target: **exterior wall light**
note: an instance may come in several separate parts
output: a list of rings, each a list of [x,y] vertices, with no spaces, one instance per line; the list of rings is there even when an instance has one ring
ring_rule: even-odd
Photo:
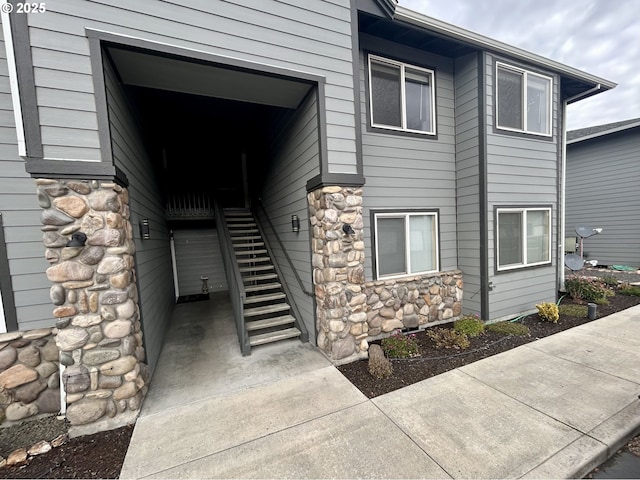
[[[300,231],[300,221],[297,215],[292,215],[291,218],[292,232],[297,233]]]
[[[146,218],[140,221],[139,225],[141,238],[146,240],[150,239],[150,231],[149,220]]]

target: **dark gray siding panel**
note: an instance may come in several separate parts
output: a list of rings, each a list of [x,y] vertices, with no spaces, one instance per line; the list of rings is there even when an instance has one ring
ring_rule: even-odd
[[[24,161],[18,154],[17,141],[3,33],[0,24],[0,202],[9,268],[16,312],[19,331],[53,326],[56,322],[52,314],[53,306],[49,297],[50,283],[44,273],[49,266],[45,259],[40,220],[41,210],[37,202],[35,183],[25,171]],[[3,298],[5,305],[10,302]]]
[[[464,284],[463,312],[481,314],[481,296],[480,294],[481,274],[480,259],[481,255],[480,240],[480,160],[479,117],[478,64],[477,55],[473,54],[455,60],[455,115],[456,137],[456,175],[458,268],[462,269]]]
[[[164,333],[174,306],[174,293],[169,231],[165,222],[163,203],[152,176],[147,173],[152,171],[151,160],[144,148],[136,120],[135,112],[127,100],[126,95],[115,76],[110,64],[107,60],[104,66],[112,145],[115,165],[124,171],[129,180],[130,220],[133,225],[133,233],[136,246],[136,260],[137,278],[147,362],[153,371],[161,349]],[[151,239],[141,240],[137,225],[143,218],[149,219]]]
[[[374,53],[392,58],[409,59],[414,58],[419,59],[419,65],[430,66],[435,72],[437,138],[426,136],[407,136],[391,133],[383,133],[368,130],[367,67],[364,52],[360,56],[360,79],[361,117],[363,152],[363,169],[366,183],[363,189],[365,260],[365,273],[367,280],[373,279],[370,213],[371,209],[438,209],[440,214],[440,269],[444,271],[458,268],[456,242],[456,168],[454,90],[454,66],[452,60],[363,35],[360,46]]]
[[[309,333],[310,341],[315,342],[315,317],[312,298],[304,292],[313,292],[310,248],[309,215],[305,186],[308,180],[319,174],[319,148],[318,139],[317,96],[314,90],[294,114],[282,118],[274,127],[271,161],[262,192],[263,205],[268,216],[283,244],[287,254],[291,260],[290,264],[270,227],[265,225],[270,245],[275,251],[277,261],[284,274],[284,279],[291,291],[304,323]],[[293,214],[298,215],[301,224],[299,233],[293,233],[291,227],[291,218]],[[302,282],[303,286],[299,284],[293,269]]]
[[[602,265],[625,265],[640,268],[640,126],[628,130],[568,145],[567,152],[566,209],[566,237],[575,237],[575,226],[582,225],[603,228],[603,232],[584,241],[584,250],[588,255],[588,259],[595,259]]]
[[[535,305],[540,302],[555,301],[558,288],[556,275],[557,249],[557,225],[559,154],[559,133],[558,98],[559,85],[557,76],[547,75],[553,78],[552,121],[552,138],[542,139],[528,135],[511,135],[494,130],[495,60],[511,63],[505,59],[497,59],[491,55],[486,55],[487,108],[486,113],[487,137],[487,205],[489,264],[489,280],[495,286],[490,292],[490,320],[512,317],[527,311],[535,311]],[[528,206],[533,205],[550,205],[552,209],[552,230],[551,265],[496,274],[495,261],[495,235],[494,208],[501,206]]]
[[[201,276],[208,277],[209,291],[214,292],[228,290],[217,230],[210,227],[210,229],[195,229],[173,230],[175,246],[179,294],[182,296],[202,293],[202,285]]]
[[[327,78],[325,103],[327,124],[344,127],[336,134],[328,132],[327,141],[329,173],[356,173],[355,136],[350,2],[346,0],[305,2],[265,0],[235,1],[190,0],[185,2],[151,0],[111,0],[107,2],[95,0],[61,0],[47,6],[47,15],[29,15],[29,22],[39,107],[50,109],[46,126],[42,132],[45,157],[100,160],[95,120],[80,126],[67,124],[65,119],[74,112],[95,114],[96,108],[92,83],[87,78],[91,73],[88,44],[84,28],[100,30],[207,53],[280,68],[321,76]],[[71,138],[72,142],[61,146],[60,138]]]

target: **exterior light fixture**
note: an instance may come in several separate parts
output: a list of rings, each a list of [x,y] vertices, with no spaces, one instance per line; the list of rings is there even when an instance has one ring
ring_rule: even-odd
[[[350,224],[344,223],[342,227],[343,232],[347,235],[354,235],[355,233],[355,232],[351,226]]]
[[[297,215],[292,215],[291,218],[292,232],[297,233],[300,231],[300,221]]]
[[[151,238],[150,237],[150,231],[149,220],[146,218],[140,221],[139,225],[141,238],[146,240]]]

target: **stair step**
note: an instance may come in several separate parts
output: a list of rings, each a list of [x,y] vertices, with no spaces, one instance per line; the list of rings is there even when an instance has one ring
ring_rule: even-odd
[[[231,236],[232,243],[233,242],[237,241],[256,240],[260,240],[263,238],[259,235],[254,235],[256,236]],[[252,245],[256,245],[261,244],[259,245],[264,245],[264,243],[260,242],[256,242],[249,244]],[[234,248],[237,248],[237,244],[234,243]],[[238,232],[233,232],[236,233]]]
[[[254,295],[247,297],[245,301],[245,305],[255,303],[265,302],[269,301],[280,300],[286,297],[285,293],[279,292],[277,293],[268,294],[260,295]]]
[[[242,273],[247,273],[256,272],[260,271],[273,270],[273,265],[262,265],[258,266],[246,267],[239,268],[239,272]]]
[[[250,276],[243,277],[243,282],[247,282],[258,281],[275,279],[277,278],[277,274],[273,273],[269,274],[265,274]]]
[[[270,261],[270,257],[255,257],[251,258],[237,259],[236,260],[238,264],[255,263],[265,262]]]
[[[227,226],[231,229],[243,228],[247,228],[256,227],[256,223],[254,222],[250,222],[252,223],[236,223],[230,224]]]
[[[295,318],[290,315],[282,315],[284,316],[275,317],[261,320],[246,322],[246,327],[248,331],[254,331],[262,329],[267,328],[290,324],[295,322]]]
[[[283,286],[279,283],[278,282],[274,283],[262,284],[257,285],[245,286],[244,288],[245,292],[255,292],[274,289],[276,288],[280,288]]]
[[[237,256],[251,255],[255,255],[266,254],[268,250],[264,249],[254,249],[252,250],[236,251],[235,254]]]
[[[245,229],[237,230],[229,228],[230,233],[232,234],[232,238],[235,238],[234,235],[243,234],[250,234],[259,233],[259,230],[255,229]],[[247,238],[245,237],[238,237],[241,238]]]
[[[281,304],[270,305],[261,307],[257,307],[249,308],[244,309],[244,316],[249,317],[262,315],[280,312],[287,311],[291,308],[287,303],[279,303]]]
[[[253,242],[251,243],[234,243],[233,246],[234,249],[247,248],[256,247],[260,247],[264,246],[264,242]],[[254,253],[252,249],[247,251],[236,251],[236,254]]]
[[[300,336],[301,333],[299,329],[294,327],[286,329],[280,330],[273,332],[250,336],[249,338],[249,342],[251,346],[255,346],[273,342],[290,338],[294,338]]]

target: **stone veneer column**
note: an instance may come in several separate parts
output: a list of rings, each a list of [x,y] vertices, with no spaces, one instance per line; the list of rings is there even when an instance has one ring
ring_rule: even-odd
[[[128,190],[112,182],[37,179],[39,204],[42,208],[43,237],[47,260],[51,265],[45,273],[54,284],[49,292],[54,306],[53,314],[57,319],[56,343],[60,352],[60,363],[66,367],[62,377],[66,395],[66,416],[78,434],[114,428],[133,422],[137,416],[147,388],[148,374],[143,346],[133,257],[135,250],[129,218]],[[80,232],[86,235],[86,243],[82,246],[67,246],[73,235]]]
[[[366,358],[368,349],[367,316],[364,310],[367,298],[363,292],[364,279],[364,254],[362,204],[362,188],[328,186],[309,193],[308,198],[312,231],[312,253],[313,277],[317,307],[317,345],[334,361],[346,362],[360,358]],[[342,229],[344,224],[349,224],[355,233],[350,235],[344,233]]]
[[[307,194],[312,230],[313,278],[315,290],[317,323],[317,345],[336,363],[345,363],[368,356],[368,339],[384,337],[397,330],[414,329],[456,320],[462,313],[463,280],[461,271],[438,272],[430,274],[410,276],[389,280],[365,281],[364,260],[362,188],[328,186]],[[344,233],[343,224],[349,224],[355,233],[349,235]]]

